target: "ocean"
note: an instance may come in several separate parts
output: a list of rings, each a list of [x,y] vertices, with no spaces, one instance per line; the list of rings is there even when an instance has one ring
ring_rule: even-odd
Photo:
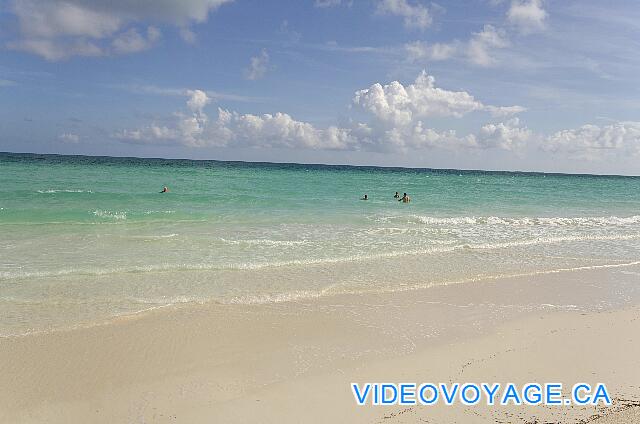
[[[0,153],[0,316],[0,337],[90,325],[160,307],[190,302],[259,303],[307,299],[341,293],[385,292],[514,276],[606,268],[622,269],[640,261],[640,178],[636,177],[257,163],[18,154]],[[413,200],[406,205],[393,198],[395,192],[408,193]],[[170,192],[158,193],[165,184]],[[365,193],[370,200],[360,200]]]

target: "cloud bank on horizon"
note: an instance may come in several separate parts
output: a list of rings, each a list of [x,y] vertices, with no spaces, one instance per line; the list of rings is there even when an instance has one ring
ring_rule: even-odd
[[[413,83],[404,86],[396,80],[384,86],[377,82],[367,89],[357,90],[352,101],[354,106],[367,113],[369,122],[351,122],[348,127],[330,126],[326,128],[317,128],[310,123],[298,121],[286,113],[256,115],[240,113],[219,108],[217,120],[211,121],[203,109],[211,100],[203,90],[190,90],[184,93],[189,97],[186,102],[188,113],[179,111],[174,114],[175,120],[169,126],[153,124],[139,129],[121,131],[113,135],[119,140],[136,143],[173,142],[196,147],[208,146],[225,147],[274,147],[343,150],[391,151],[434,147],[447,148],[485,148],[494,147],[510,150],[529,139],[530,131],[520,127],[518,118],[495,124],[484,125],[478,134],[458,136],[455,130],[440,132],[428,127],[424,120],[435,115],[460,118],[471,112],[484,112],[496,117],[506,117],[526,111],[525,107],[485,105],[465,91],[449,91],[435,86],[435,78],[422,71]]]
[[[607,9],[597,2],[554,2],[542,0],[472,0],[458,7],[417,0],[319,0],[290,8],[257,6],[238,0],[108,0],[9,0],[0,14],[6,28],[3,43],[10,62],[0,68],[0,94],[23,91],[26,104],[11,113],[36,114],[46,103],[59,105],[58,121],[50,120],[30,140],[23,128],[34,120],[29,116],[6,125],[9,136],[34,145],[49,131],[50,151],[101,153],[108,147],[122,153],[151,154],[159,149],[198,158],[199,152],[224,152],[225,158],[245,158],[247,150],[260,150],[269,161],[272,148],[288,160],[306,160],[322,150],[330,162],[380,160],[381,154],[393,162],[417,166],[415,152],[431,152],[427,166],[466,166],[470,163],[514,163],[507,168],[589,169],[614,171],[627,159],[624,172],[640,172],[630,159],[640,155],[640,105],[637,81],[640,62],[625,45],[640,29],[633,18],[640,17],[640,9],[628,0]],[[41,106],[29,88],[34,83],[46,87]],[[84,112],[75,106],[73,96],[83,99]],[[90,116],[91,109],[106,119]]]

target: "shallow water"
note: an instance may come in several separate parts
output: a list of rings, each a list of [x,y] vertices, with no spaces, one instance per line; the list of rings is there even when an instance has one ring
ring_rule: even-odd
[[[297,299],[334,293],[396,290],[509,275],[542,273],[560,269],[621,267],[640,260],[640,177],[592,176],[283,164],[258,164],[205,161],[0,154],[0,312],[0,336],[85,324],[179,302],[204,301],[251,303]],[[392,198],[395,191],[410,193],[413,202],[404,205]],[[171,192],[158,194],[164,184]],[[366,193],[370,201],[358,200]]]

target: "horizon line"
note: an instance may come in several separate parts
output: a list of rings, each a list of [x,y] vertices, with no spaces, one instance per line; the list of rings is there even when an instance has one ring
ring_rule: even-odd
[[[469,173],[477,172],[490,173],[531,174],[541,175],[564,176],[619,177],[638,178],[640,175],[608,174],[581,173],[536,171],[526,170],[473,169],[465,168],[445,168],[423,167],[386,166],[376,165],[365,165],[300,162],[282,162],[260,161],[234,160],[208,159],[200,159],[173,157],[174,158],[160,157],[119,156],[77,154],[49,153],[0,151],[0,155],[24,155],[57,156],[97,158],[122,159],[156,160],[206,162],[250,164],[286,165],[309,166],[342,167],[361,168],[373,168],[385,170],[428,171],[453,171]]]

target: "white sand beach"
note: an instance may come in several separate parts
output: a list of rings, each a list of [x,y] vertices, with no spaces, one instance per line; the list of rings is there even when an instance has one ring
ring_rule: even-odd
[[[640,306],[630,305],[618,309],[570,310],[565,306],[604,291],[611,280],[638,277],[606,269],[497,280],[383,294],[333,296],[306,301],[256,305],[230,305],[210,304],[165,308],[87,328],[0,339],[0,423],[212,423],[296,423],[300,422],[409,423],[500,422],[623,423],[640,422]],[[614,404],[609,407],[489,406],[442,405],[405,407],[357,406],[350,388],[351,382],[490,382],[560,382],[571,387],[575,382],[606,383]],[[527,311],[524,305],[541,305]]]

